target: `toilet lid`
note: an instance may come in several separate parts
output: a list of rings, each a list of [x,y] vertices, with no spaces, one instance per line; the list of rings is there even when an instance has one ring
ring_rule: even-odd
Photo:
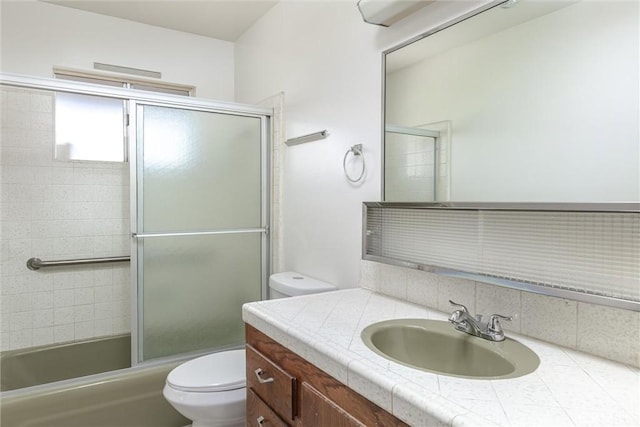
[[[184,363],[173,369],[169,374],[166,381],[169,386],[178,390],[187,391],[207,392],[226,391],[246,387],[245,361],[245,349],[226,351],[211,354],[194,359]]]

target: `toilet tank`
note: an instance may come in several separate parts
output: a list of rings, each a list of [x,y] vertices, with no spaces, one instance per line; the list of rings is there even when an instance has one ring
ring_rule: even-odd
[[[294,272],[284,272],[271,275],[269,279],[270,299],[274,299],[332,291],[337,289],[334,285]]]

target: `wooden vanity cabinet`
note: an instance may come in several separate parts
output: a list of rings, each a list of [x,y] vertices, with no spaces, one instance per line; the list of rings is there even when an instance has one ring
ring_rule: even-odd
[[[247,426],[341,427],[370,426],[408,426],[406,424],[316,367],[251,326],[246,324],[247,360]]]
[[[246,367],[247,389],[254,393],[269,407],[284,420],[293,420],[295,415],[294,410],[294,401],[296,389],[296,379],[251,346],[247,344],[246,353]]]
[[[248,388],[247,391],[247,426],[251,426],[276,427],[286,427],[290,424],[285,423],[264,401],[253,392],[253,390]]]
[[[308,426],[315,426],[319,427],[323,426],[342,427],[360,427],[365,425],[352,416],[352,415],[315,389],[306,382],[301,385],[301,400],[300,415],[301,425]]]

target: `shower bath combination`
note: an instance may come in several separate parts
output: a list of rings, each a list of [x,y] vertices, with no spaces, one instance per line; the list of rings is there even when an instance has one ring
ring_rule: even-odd
[[[81,383],[88,396],[102,384],[132,389],[131,379],[151,387],[142,395],[153,395],[158,403],[172,411],[161,395],[165,376],[179,362],[198,355],[244,345],[241,304],[265,298],[268,261],[268,200],[270,109],[216,102],[201,99],[112,88],[83,83],[0,74],[0,89],[2,96],[2,218],[8,229],[2,234],[4,274],[2,285],[3,309],[2,361],[3,365],[2,422],[29,411],[27,401],[42,403],[48,389],[72,397]],[[115,99],[124,104],[131,118],[125,131],[128,162],[54,160],[56,99],[59,93],[102,99]],[[66,375],[64,366],[46,375],[36,372],[40,356],[77,370]],[[90,359],[102,360],[111,353],[104,366],[91,366]],[[10,365],[12,373],[22,373],[23,379],[4,377]]]

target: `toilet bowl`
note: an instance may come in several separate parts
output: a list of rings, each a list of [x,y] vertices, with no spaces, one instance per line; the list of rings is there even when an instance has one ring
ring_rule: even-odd
[[[219,352],[199,357],[186,362],[173,369],[167,377],[163,393],[166,400],[181,414],[193,421],[192,427],[233,427],[245,425],[246,409],[245,349]],[[272,275],[269,280],[270,295],[271,299],[310,294],[335,290],[335,286],[295,272],[285,272]]]
[[[245,426],[246,379],[245,374],[245,349],[214,353],[194,359],[180,365],[171,371],[167,377],[163,392],[164,396],[179,413],[193,421],[193,427],[227,426]]]

